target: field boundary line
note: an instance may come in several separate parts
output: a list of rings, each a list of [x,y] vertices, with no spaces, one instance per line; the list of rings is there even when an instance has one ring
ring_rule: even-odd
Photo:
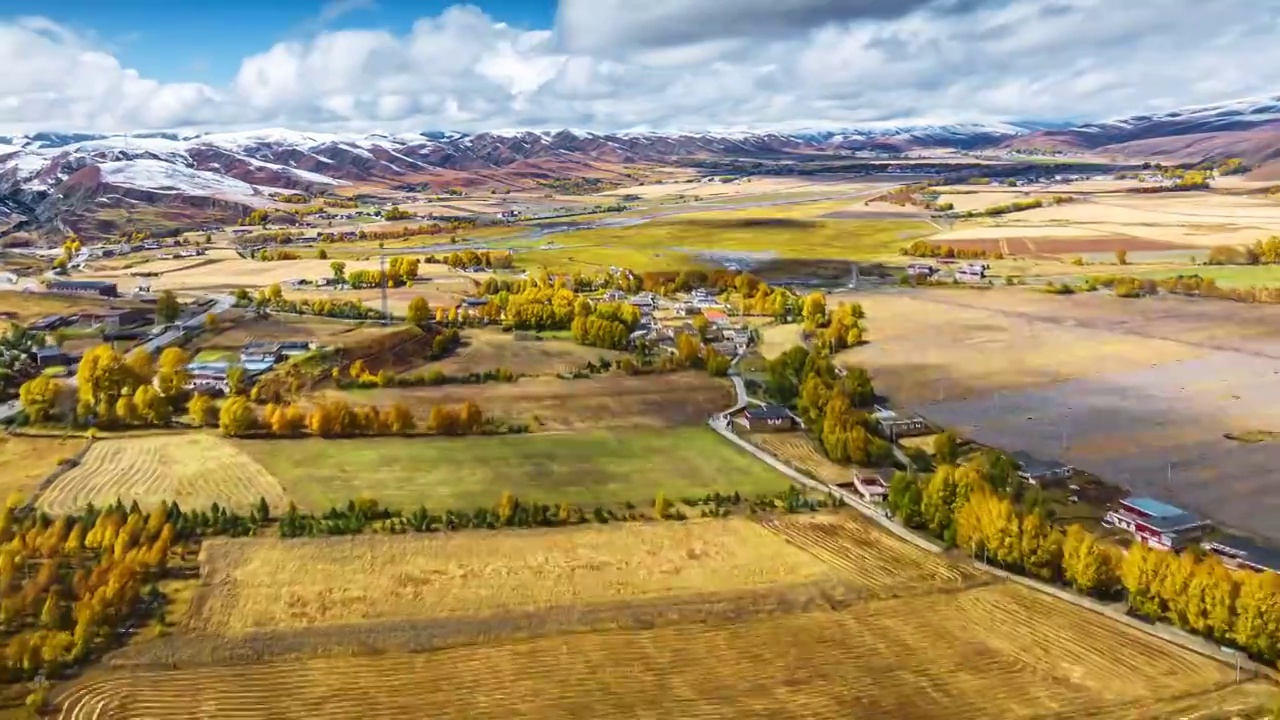
[[[81,463],[91,447],[97,441],[91,436],[86,436],[84,445],[65,462],[61,463],[39,483],[26,503],[27,509],[35,508],[39,499],[58,479]]]
[[[975,561],[970,562],[980,570],[1068,602],[1082,608],[1119,621],[1148,635],[1235,668],[1236,656],[1225,654],[1217,643],[1191,634],[1163,622],[1148,623],[1117,610],[1089,597],[1081,595],[1069,590],[1044,583]],[[1280,680],[1280,672],[1241,655],[1240,662],[1242,681],[1250,678],[1264,678],[1274,682]]]

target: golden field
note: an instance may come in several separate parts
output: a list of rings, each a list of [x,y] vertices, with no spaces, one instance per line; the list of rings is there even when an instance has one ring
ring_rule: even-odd
[[[746,588],[832,577],[832,570],[815,558],[784,543],[755,522],[733,519],[682,523],[632,523],[549,530],[293,540],[210,541],[204,549],[204,579],[207,597],[197,602],[202,611],[190,621],[194,630],[227,634],[270,628],[294,628],[339,623],[463,615]]]

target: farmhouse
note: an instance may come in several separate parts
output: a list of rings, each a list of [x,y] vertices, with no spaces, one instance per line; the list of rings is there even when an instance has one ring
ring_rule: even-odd
[[[927,278],[932,277],[937,271],[937,267],[928,263],[910,263],[907,267],[906,271],[908,275]]]
[[[85,294],[98,295],[104,297],[118,297],[119,293],[117,284],[105,281],[81,281],[56,279],[49,282],[47,288],[49,292],[61,294]]]
[[[790,430],[794,428],[795,418],[784,406],[772,404],[750,408],[743,412],[739,419],[740,422],[753,432],[769,432]]]
[[[39,319],[28,326],[29,330],[41,332],[48,332],[67,325],[74,324],[74,319],[60,315],[51,315]]]
[[[32,354],[34,359],[38,366],[42,368],[57,367],[64,367],[71,364],[70,358],[59,347],[43,347],[35,350]]]
[[[151,320],[151,315],[147,310],[139,308],[107,308],[102,310],[86,311],[80,313],[80,320],[100,324],[107,328],[122,328],[145,324]]]
[[[869,469],[865,468],[854,468],[853,473],[852,484],[853,488],[864,501],[870,503],[876,503],[885,500],[888,494],[888,488],[895,471],[890,468]]]
[[[247,367],[252,364],[265,363],[275,364],[283,358],[282,348],[279,343],[259,342],[250,342],[243,347],[240,356],[241,363]]]
[[[1055,482],[1065,481],[1073,476],[1075,471],[1074,467],[1057,460],[1042,460],[1022,451],[1011,452],[1011,456],[1018,465],[1018,476],[1032,485],[1043,485]]]
[[[923,417],[913,413],[900,413],[891,409],[878,406],[872,416],[884,435],[891,441],[896,441],[901,438],[932,434],[933,429]]]
[[[729,319],[726,313],[721,310],[708,309],[703,311],[703,315],[710,323],[719,327],[723,327],[729,323]]]
[[[1149,546],[1167,550],[1179,550],[1201,539],[1211,528],[1209,521],[1201,519],[1181,509],[1154,499],[1142,497],[1121,500],[1119,509],[1108,511],[1103,520],[1104,526],[1120,528],[1132,534],[1139,541]]]
[[[1203,543],[1204,548],[1220,556],[1226,565],[1231,567],[1244,568],[1260,572],[1280,573],[1280,550],[1262,546],[1247,538],[1229,533],[1222,533],[1212,541]]]

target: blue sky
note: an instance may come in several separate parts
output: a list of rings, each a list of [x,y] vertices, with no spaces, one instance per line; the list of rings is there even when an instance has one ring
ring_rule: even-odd
[[[226,130],[265,128],[343,132],[415,132],[427,129],[748,130],[846,129],[871,123],[905,125],[1042,120],[1095,120],[1280,92],[1280,0],[479,0],[467,5],[431,0],[0,0],[0,134],[47,131]]]
[[[304,39],[320,32],[354,28],[387,30],[397,34],[407,33],[418,18],[438,15],[454,2],[443,0],[334,0],[327,2],[312,0],[105,0],[0,0],[0,16],[42,16],[96,39],[125,65],[161,82],[196,81],[222,86],[233,78],[242,59],[284,40]],[[486,0],[478,3],[491,18],[524,29],[549,28],[554,20],[555,0]]]

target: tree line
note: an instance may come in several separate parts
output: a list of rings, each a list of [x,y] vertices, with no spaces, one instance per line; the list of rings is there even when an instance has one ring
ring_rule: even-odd
[[[295,404],[269,404],[261,411],[244,396],[235,395],[226,398],[216,410],[216,423],[222,434],[229,437],[259,437],[296,438],[308,435],[324,438],[337,438],[363,436],[405,435],[421,431],[434,435],[467,435],[522,431],[522,427],[500,424],[485,416],[477,404],[470,400],[458,405],[433,405],[424,423],[406,406],[399,402],[383,408],[373,405],[352,405],[341,399],[320,400],[305,408]],[[213,425],[215,413],[212,402],[203,395],[197,395],[189,409],[192,422],[202,425]]]
[[[277,283],[264,290],[259,290],[256,295],[251,295],[245,288],[237,288],[233,294],[235,308],[252,308],[259,312],[271,311],[281,313],[308,315],[355,320],[375,320],[384,319],[381,310],[366,305],[357,299],[328,298],[324,297],[293,299],[286,298]]]
[[[819,292],[810,293],[804,300],[801,312],[805,335],[814,346],[829,354],[861,344],[864,340],[865,327],[863,321],[865,314],[860,304],[840,302],[834,309],[827,308],[825,295]]]
[[[956,248],[950,245],[941,245],[923,240],[916,240],[898,252],[902,255],[910,257],[979,260],[1004,260],[1004,253],[998,250],[990,251],[980,248]]]
[[[510,252],[503,252],[495,253],[489,250],[477,251],[470,249],[453,252],[439,259],[434,255],[428,255],[424,260],[429,264],[442,263],[456,269],[479,267],[487,269],[502,269],[514,267],[514,255]]]
[[[156,362],[145,349],[139,348],[123,356],[110,345],[103,344],[86,351],[77,369],[74,393],[58,378],[39,376],[27,381],[20,390],[20,401],[27,419],[34,423],[62,420],[77,425],[110,428],[167,424],[185,400],[185,385],[189,377],[187,367],[191,357],[180,348],[166,348]]]
[[[1274,663],[1280,656],[1280,575],[1228,569],[1217,558],[1190,551],[1177,554],[1134,543],[1124,552],[1076,523],[1063,530],[1055,526],[1037,501],[1018,502],[1022,484],[1013,461],[1001,453],[984,450],[956,464],[943,463],[926,476],[910,472],[896,474],[889,488],[888,507],[906,526],[921,530],[986,561],[1042,581],[1063,584],[1084,594],[1104,599],[1124,598],[1132,612],[1148,619],[1169,621],[1181,629],[1238,647],[1263,662]]]

